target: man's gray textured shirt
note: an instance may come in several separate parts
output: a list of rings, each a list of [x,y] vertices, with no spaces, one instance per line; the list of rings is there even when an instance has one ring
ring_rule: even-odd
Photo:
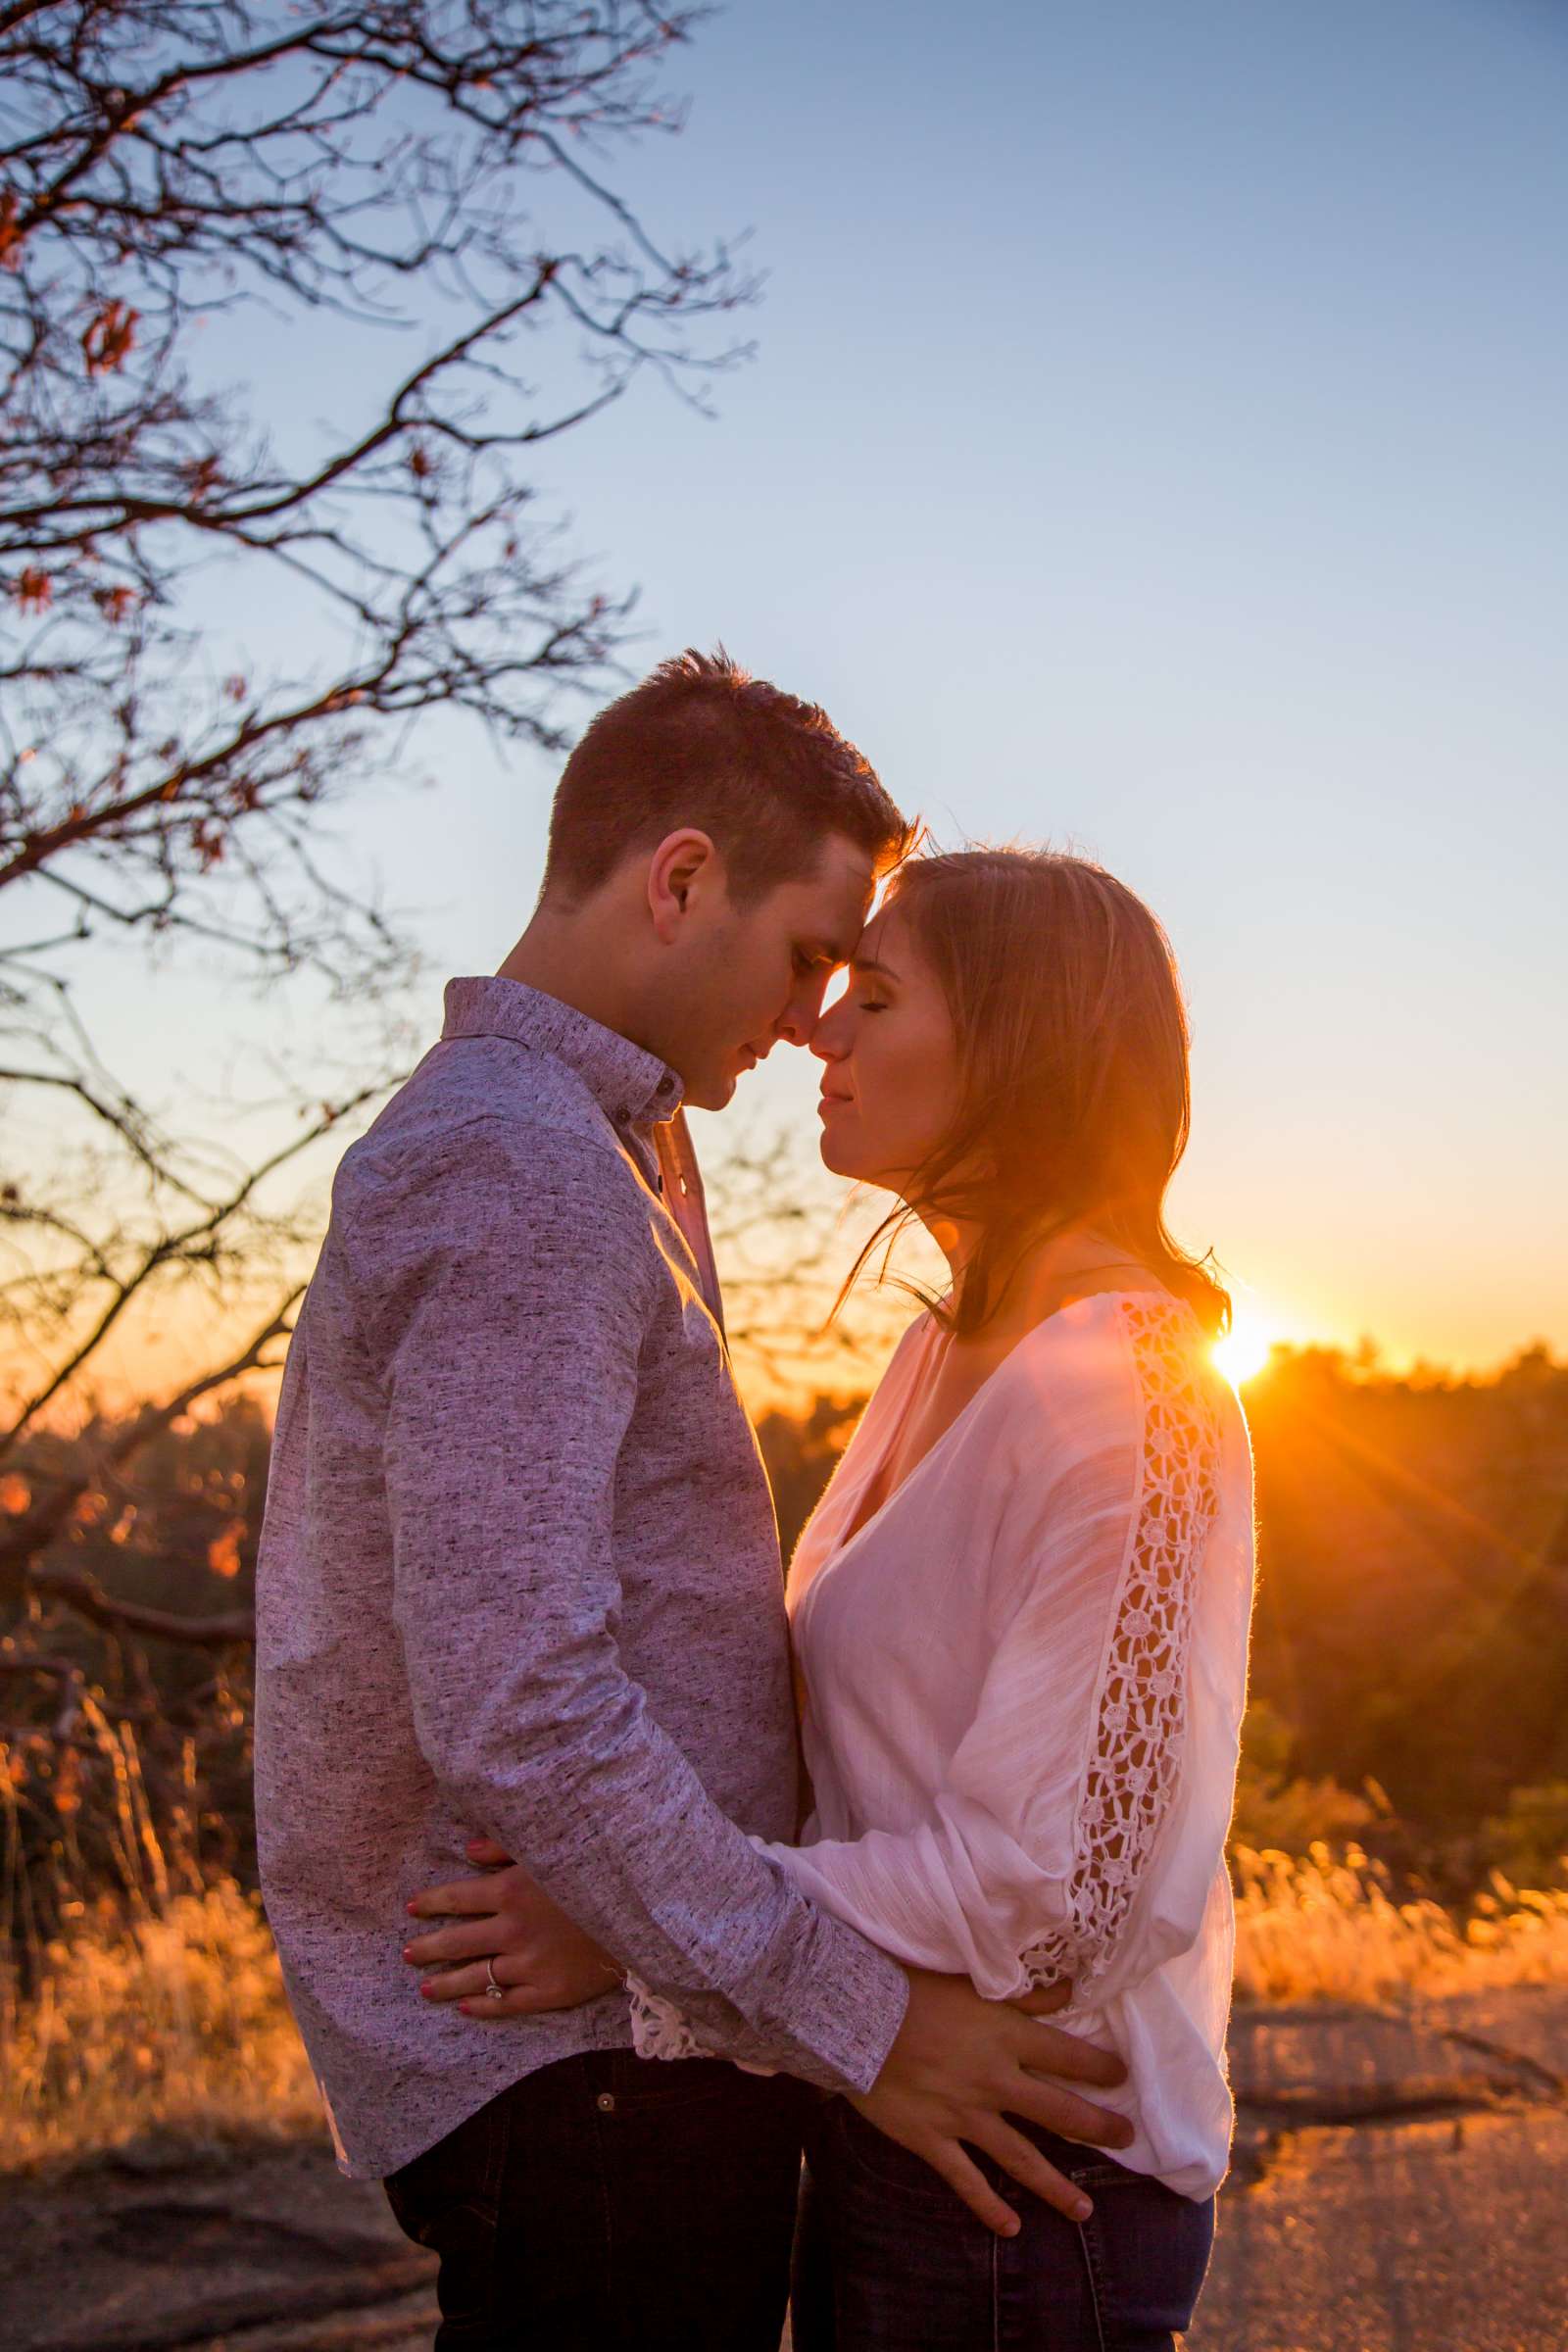
[[[577,2009],[485,2026],[422,1997],[401,1953],[411,1893],[469,1870],[466,1838],[492,1836],[637,1977],[677,2003],[712,2047],[838,2088],[870,2084],[904,2014],[904,1974],[850,1930],[807,1904],[748,1838],[795,1836],[797,1760],[776,1530],[764,1471],[731,1377],[676,1076],[632,1043],[551,998],[501,978],[452,981],[443,1038],[339,1167],[327,1239],[299,1318],[280,1396],[258,1578],[257,1806],[263,1890],[293,2004],[350,2173],[377,2177],[412,2160],[515,2079],[579,2051],[630,2045],[629,2006],[619,1991]]]

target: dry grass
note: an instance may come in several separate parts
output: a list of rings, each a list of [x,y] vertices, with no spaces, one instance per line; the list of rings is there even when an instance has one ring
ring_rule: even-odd
[[[260,1900],[202,1857],[191,1825],[196,1813],[193,1759],[187,1742],[185,1801],[155,1807],[138,1740],[129,1723],[113,1724],[90,1693],[81,1700],[81,1740],[55,1755],[46,1739],[0,1744],[0,2100],[7,2126],[0,2171],[102,2154],[147,2133],[204,2143],[321,2128],[321,2107],[284,1995],[280,1968]],[[90,1787],[95,1843],[84,1847],[78,1835]]]
[[[1338,1860],[1324,1842],[1314,1842],[1305,1857],[1240,1846],[1232,1853],[1237,1879],[1237,1989],[1239,1996],[1263,2002],[1325,1998],[1366,2003],[1412,1996],[1434,1997],[1495,1986],[1568,1983],[1568,1885],[1542,1890],[1516,1888],[1497,1872],[1462,1921],[1432,1899],[1397,1902],[1390,1892],[1388,1874],[1352,1843]]]
[[[0,1986],[0,2097],[8,2122],[4,2165],[19,2166],[105,2151],[151,2131],[208,2141],[260,2132],[285,2133],[320,2127],[320,2105],[285,2000],[277,1959],[257,1900],[226,1880],[196,1893],[172,1893],[159,1914],[87,1918],[74,1935],[44,1947],[39,1991],[24,2004],[12,1984]]]

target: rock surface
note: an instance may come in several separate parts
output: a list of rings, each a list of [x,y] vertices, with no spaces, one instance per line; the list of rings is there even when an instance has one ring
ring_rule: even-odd
[[[1306,2007],[1241,2011],[1234,2021],[1231,2047],[1239,2125],[1233,2173],[1222,2198],[1214,2262],[1187,2352],[1568,2352],[1568,2227],[1561,2184],[1568,2156],[1568,1991],[1524,1987],[1394,2013]]]
[[[1240,2011],[1231,2037],[1240,2125],[1211,2276],[1187,2352],[1568,2352],[1568,1990],[1527,1988],[1394,2012],[1306,2007]],[[0,2240],[0,2352],[424,2352],[436,2322],[428,2259],[400,2235],[377,2186],[341,2180],[322,2142],[202,2153],[150,2147],[59,2179],[12,2181]]]
[[[428,2345],[434,2326],[433,2260],[401,2235],[378,2185],[342,2180],[325,2139],[280,2146],[210,2151],[195,2165],[186,2151],[135,2150],[61,2179],[13,2183],[4,2197],[4,2227],[0,2233],[0,2352],[216,2352],[220,2345],[251,2352],[312,2352]]]

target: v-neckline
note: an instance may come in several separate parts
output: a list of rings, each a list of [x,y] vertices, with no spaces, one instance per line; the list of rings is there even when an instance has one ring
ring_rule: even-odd
[[[869,1490],[887,1466],[910,1420],[921,1388],[921,1371],[917,1364],[909,1383],[895,1426],[874,1456],[870,1472],[858,1483],[853,1498],[849,1531],[834,1547],[831,1557],[848,1548],[877,1518],[919,1468],[979,1395],[979,1388],[944,1431],[863,1518],[857,1519]],[[923,1338],[922,1358],[930,1351],[930,1331],[939,1328],[933,1321]]]
[[[839,1561],[876,1524],[961,1427],[997,1380],[1041,1331],[1076,1308],[1103,1301],[1119,1303],[1130,1298],[1149,1298],[1177,1308],[1185,1303],[1158,1285],[1146,1288],[1092,1292],[1063,1303],[1026,1329],[980,1383],[956,1414],[868,1514],[857,1524],[855,1518],[874,1478],[880,1473],[908,1421],[921,1375],[917,1367],[896,1426],[879,1450],[868,1473],[857,1487],[851,1508],[851,1531],[832,1544],[816,1575]]]

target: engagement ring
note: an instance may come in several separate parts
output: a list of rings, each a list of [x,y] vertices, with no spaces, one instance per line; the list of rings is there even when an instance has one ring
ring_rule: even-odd
[[[486,1958],[486,1973],[487,1981],[485,1990],[485,1997],[498,2001],[504,1996],[505,1988],[495,1976],[492,1959]]]

